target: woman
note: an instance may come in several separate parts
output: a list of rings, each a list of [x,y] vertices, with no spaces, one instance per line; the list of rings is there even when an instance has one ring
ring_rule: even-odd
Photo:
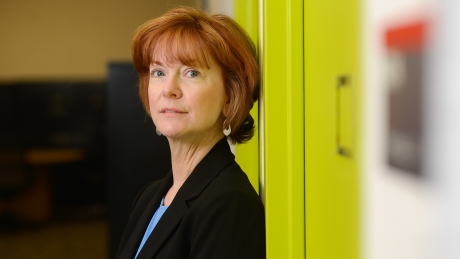
[[[245,174],[235,161],[227,140],[236,143],[243,143],[254,135],[254,122],[249,113],[258,93],[259,73],[254,46],[244,31],[231,18],[221,15],[212,16],[191,8],[176,8],[156,19],[150,20],[138,28],[133,39],[132,47],[134,64],[140,76],[139,89],[142,102],[157,128],[157,134],[165,135],[171,148],[172,169],[165,178],[144,188],[136,199],[116,258],[169,258],[173,259],[188,258],[265,258],[264,208]]]

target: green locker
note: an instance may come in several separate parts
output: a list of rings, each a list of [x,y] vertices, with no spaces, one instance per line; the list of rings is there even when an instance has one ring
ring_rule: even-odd
[[[258,110],[253,110],[260,118],[259,142],[247,147],[237,147],[237,159],[244,168],[257,168],[261,174],[258,178],[264,188],[260,191],[265,202],[267,235],[267,258],[297,258],[352,259],[359,258],[359,173],[358,162],[360,158],[359,141],[360,107],[359,0],[294,0],[278,1],[274,0],[250,1],[236,0],[236,19],[254,36],[255,23],[259,29],[258,41],[262,73],[262,96]]]

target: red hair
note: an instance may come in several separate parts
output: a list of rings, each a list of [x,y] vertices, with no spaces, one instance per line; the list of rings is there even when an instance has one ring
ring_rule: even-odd
[[[259,69],[254,45],[244,30],[230,17],[223,15],[210,15],[202,11],[187,7],[182,7],[171,10],[160,17],[148,21],[141,25],[136,31],[132,41],[132,52],[134,65],[139,74],[139,95],[145,109],[149,115],[148,89],[150,68],[153,57],[163,56],[167,62],[179,62],[187,66],[209,68],[210,57],[222,68],[223,75],[230,108],[227,115],[224,127],[231,126],[232,132],[229,136],[233,142],[242,143],[252,138],[254,131],[254,122],[249,112],[258,97],[259,77]]]

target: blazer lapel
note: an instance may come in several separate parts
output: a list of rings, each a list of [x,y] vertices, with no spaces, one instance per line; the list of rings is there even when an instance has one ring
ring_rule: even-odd
[[[155,193],[153,197],[136,222],[128,222],[135,226],[124,250],[120,258],[126,258],[133,259],[136,254],[142,239],[153,215],[158,208],[162,199],[173,183],[172,172],[170,171],[163,180],[163,181],[157,192]]]
[[[154,258],[160,249],[167,240],[169,236],[173,233],[180,223],[182,219],[189,209],[189,201],[198,197],[201,193],[222,170],[234,162],[234,156],[231,152],[226,138],[222,138],[211,150],[196,167],[188,178],[179,190],[174,199],[152,232],[150,236],[144,245],[146,249],[142,249],[136,259],[149,259]],[[140,224],[135,228],[140,228],[145,230],[153,214],[158,207],[161,197],[156,204],[157,194],[154,199],[156,206],[152,209],[149,204],[148,219],[144,219],[145,212],[142,219],[144,224]],[[140,244],[141,236],[137,244]]]
[[[185,214],[188,210],[188,207],[182,199],[177,202],[175,197],[175,202],[172,203],[161,218],[144,245],[144,248],[140,252],[137,259],[149,259],[153,258],[158,252],[170,235],[174,233],[174,231],[181,221]]]

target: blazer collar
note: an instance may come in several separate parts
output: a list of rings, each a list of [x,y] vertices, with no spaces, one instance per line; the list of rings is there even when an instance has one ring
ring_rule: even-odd
[[[186,201],[193,199],[199,196],[201,193],[209,184],[223,169],[227,167],[234,162],[234,156],[230,149],[229,145],[225,137],[215,144],[215,145],[196,167],[180,189],[179,190],[176,196],[178,195]]]
[[[234,162],[234,155],[231,153],[227,138],[224,138],[217,143],[195,168],[191,174],[179,190],[171,204],[162,217],[146,242],[137,259],[142,259],[153,258],[164,244],[168,237],[172,234],[179,224],[189,208],[188,202],[198,197],[202,192],[220,172]],[[144,229],[143,235],[150,219],[157,208],[161,199],[166,193],[169,188],[172,184],[172,172],[169,172],[166,178],[171,180],[166,180],[155,195],[142,217],[141,223],[137,226]],[[153,202],[156,206],[150,207]]]

